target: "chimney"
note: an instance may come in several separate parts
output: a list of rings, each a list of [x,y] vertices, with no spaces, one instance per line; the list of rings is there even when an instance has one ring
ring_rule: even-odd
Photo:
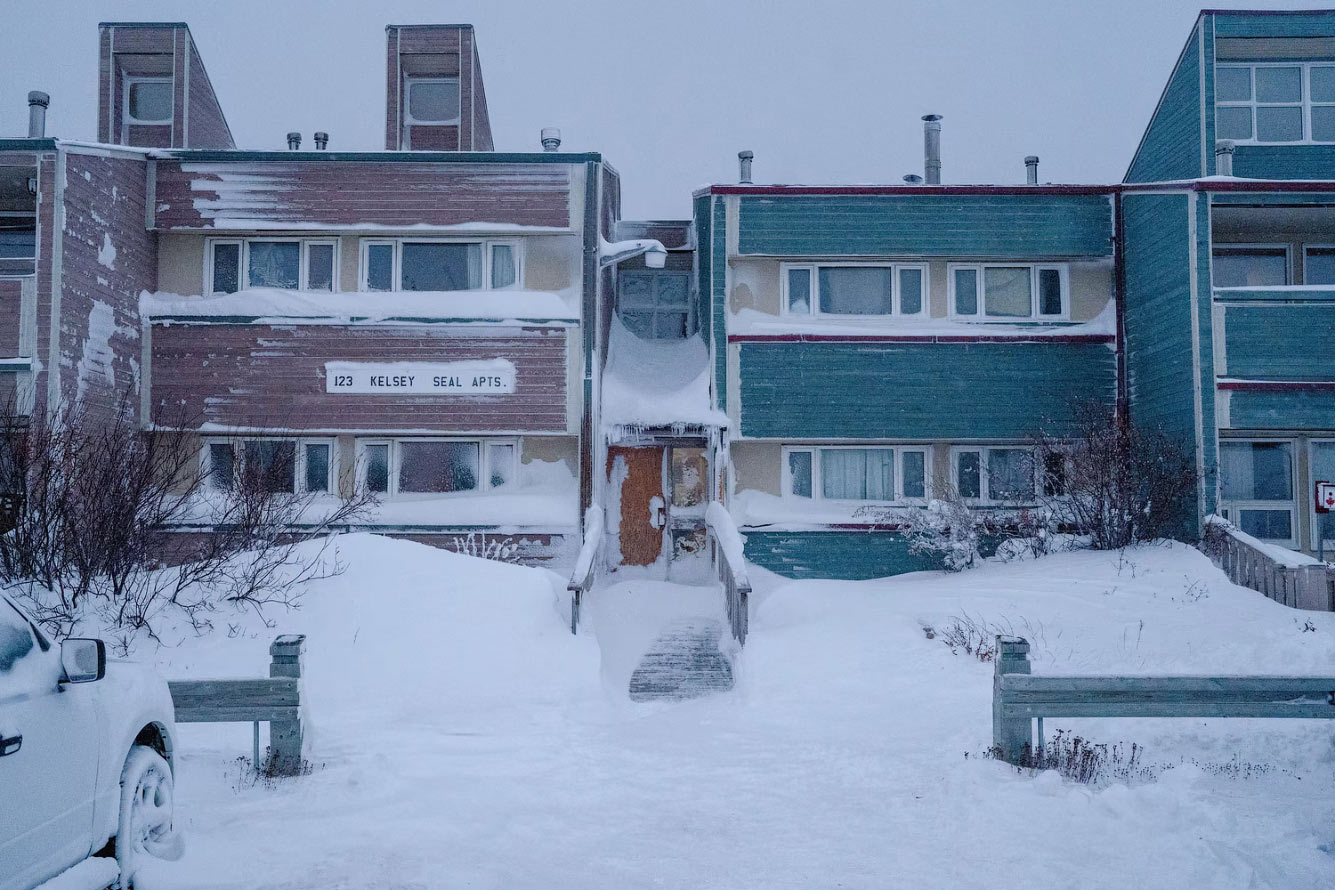
[[[1026,182],[1030,185],[1036,185],[1038,182],[1038,172],[1039,156],[1025,156],[1024,162],[1026,167]]]
[[[1233,159],[1235,144],[1232,140],[1219,140],[1216,144],[1215,152],[1216,170],[1216,175],[1233,177]]]
[[[38,91],[32,91],[28,93],[29,116],[28,138],[43,138],[45,134],[45,125],[46,111],[49,105],[50,98],[48,94]]]
[[[918,185],[923,183],[923,177],[917,174],[910,173],[903,176],[903,181],[908,185]]]
[[[302,138],[299,132],[294,131],[287,134],[287,141],[289,150],[294,151],[299,150]]]
[[[745,150],[738,153],[739,165],[739,184],[752,184],[752,166],[754,154],[751,150]]]
[[[555,127],[547,127],[540,130],[540,141],[544,152],[558,152],[562,141],[560,129]]]
[[[329,136],[327,132],[319,131],[314,133],[313,137],[316,150],[322,151],[326,150],[328,144]]]
[[[943,116],[935,114],[923,115],[924,128],[925,182],[930,185],[940,184],[941,158],[940,133],[941,129],[940,121]]]

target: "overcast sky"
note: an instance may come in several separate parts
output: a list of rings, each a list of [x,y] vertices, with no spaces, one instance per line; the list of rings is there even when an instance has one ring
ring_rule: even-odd
[[[1120,181],[1199,8],[1181,0],[1132,0],[1103,4],[1027,0],[993,3],[818,0],[628,2],[537,0],[322,0],[214,0],[3,0],[4,25],[0,32],[0,135],[25,135],[29,89],[51,93],[48,134],[75,139],[94,139],[98,21],[187,21],[240,147],[282,149],[288,130],[331,132],[331,149],[384,149],[384,25],[439,22],[475,24],[497,150],[537,151],[540,127],[558,126],[567,150],[599,151],[622,173],[625,218],[679,218],[689,215],[689,192],[705,183],[736,181],[736,151],[754,150],[756,182],[829,183],[898,182],[905,172],[922,172],[921,114],[943,114],[943,182],[1022,182],[1024,155],[1039,154],[1044,182]],[[1245,8],[1295,5],[1249,0]]]

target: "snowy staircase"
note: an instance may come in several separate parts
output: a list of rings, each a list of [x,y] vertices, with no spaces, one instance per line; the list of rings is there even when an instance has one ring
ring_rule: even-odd
[[[630,677],[629,694],[632,701],[683,700],[731,690],[734,682],[731,660],[719,649],[726,628],[723,622],[710,618],[687,618],[670,625],[645,654]]]

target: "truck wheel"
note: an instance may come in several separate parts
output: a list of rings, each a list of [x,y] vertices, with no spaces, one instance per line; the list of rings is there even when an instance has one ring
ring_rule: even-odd
[[[135,746],[130,751],[122,773],[118,830],[115,841],[116,856],[120,870],[120,887],[130,888],[135,871],[145,855],[166,859],[177,859],[183,851],[182,838],[173,828],[174,784],[171,769],[165,760],[153,749],[143,746]]]

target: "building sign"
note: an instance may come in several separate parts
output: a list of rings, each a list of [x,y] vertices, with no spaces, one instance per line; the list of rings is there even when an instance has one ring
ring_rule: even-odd
[[[515,392],[516,371],[513,364],[504,358],[472,362],[427,363],[393,362],[383,363],[325,362],[326,392],[356,394],[463,396],[506,394]]]

